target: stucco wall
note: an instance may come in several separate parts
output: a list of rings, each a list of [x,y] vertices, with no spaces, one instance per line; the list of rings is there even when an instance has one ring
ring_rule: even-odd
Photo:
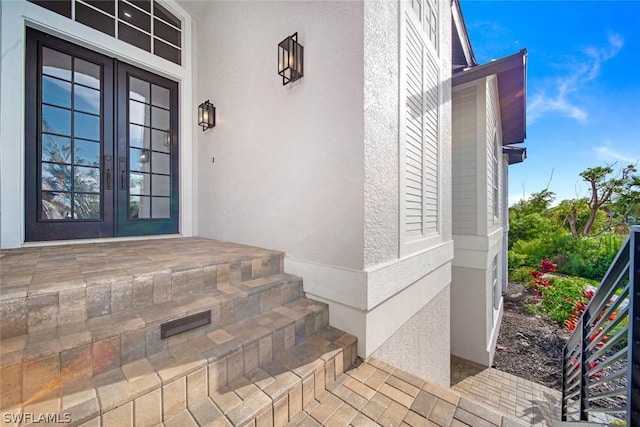
[[[402,112],[406,109],[406,92],[402,90],[407,71],[400,69],[403,45],[406,41],[407,14],[414,14],[404,2],[373,1],[364,3],[364,50],[365,146],[365,190],[364,221],[365,225],[364,262],[367,270],[428,249],[451,239],[451,131],[451,20],[450,1],[439,0],[439,33],[437,49],[433,51],[438,55],[439,80],[438,91],[439,95],[437,141],[438,164],[437,177],[439,191],[437,204],[438,214],[438,235],[425,237],[424,244],[415,241],[405,242],[405,236],[401,234],[399,223],[404,220],[398,204],[404,184],[398,180],[400,165],[399,153],[405,125]]]
[[[399,158],[405,124],[402,120],[407,94],[401,89],[407,73],[400,69],[402,46],[406,39],[404,34],[408,10],[403,2],[365,2],[365,125],[365,264],[367,275],[367,299],[365,356],[372,354],[394,365],[445,384],[449,385],[449,285],[451,281],[452,236],[451,227],[451,99],[450,77],[451,27],[450,4],[447,0],[440,0],[439,5],[439,63],[437,151],[438,155],[438,234],[426,237],[423,242],[406,242],[398,224],[405,219],[397,207],[404,183],[398,180]],[[392,84],[393,91],[381,88],[381,84]]]
[[[334,267],[361,270],[363,266],[363,63],[363,4],[358,2],[230,2],[212,2],[196,17],[198,45],[208,53],[200,55],[197,71],[198,102],[210,99],[217,107],[217,126],[210,131],[198,134],[198,224],[199,235],[283,250],[292,258]],[[285,87],[277,73],[277,46],[280,40],[298,31],[298,40],[304,47],[304,78]]]
[[[399,67],[398,54],[399,32],[398,11],[399,3],[387,1],[366,1],[364,5],[364,106],[365,110],[364,131],[365,163],[364,209],[365,223],[364,260],[367,267],[396,259],[398,255],[399,212],[398,207],[399,190],[398,173],[398,149]]]
[[[1,225],[3,224],[2,217],[2,199],[0,196],[0,248],[4,247],[3,246],[2,244],[2,240]],[[4,3],[0,2],[0,20],[1,20],[3,4]],[[2,98],[2,85],[0,82],[0,101]],[[2,174],[0,174],[0,189],[3,188],[2,185]],[[2,33],[0,30],[0,46],[2,46]],[[2,105],[0,102],[0,117],[2,117]],[[0,158],[0,166],[2,163],[2,159]],[[0,157],[1,157],[2,154],[0,150]]]
[[[422,251],[399,257],[398,111],[400,99],[398,91],[398,16],[400,3],[383,1],[359,2],[214,2],[196,9],[197,44],[211,52],[198,58],[196,80],[198,97],[211,100],[218,108],[218,125],[212,130],[198,136],[198,235],[285,250],[285,271],[303,276],[306,295],[330,304],[330,324],[357,335],[360,356],[367,357],[393,336],[421,338],[422,346],[435,353],[420,366],[421,373],[443,372],[439,365],[446,365],[448,384],[449,344],[448,299],[437,297],[451,282],[450,262],[453,255],[450,218],[451,100],[449,81],[450,24],[449,1],[440,2],[442,68],[440,94],[440,147],[441,225],[439,238]],[[305,75],[299,82],[283,87],[276,73],[276,43],[296,30],[305,50]],[[409,319],[435,307],[435,312],[429,316],[436,320],[447,314],[434,333],[435,327]]]
[[[449,334],[450,322],[450,287],[446,286],[410,319],[391,337],[374,352],[373,356],[400,369],[430,380],[447,387],[450,385],[450,338]]]

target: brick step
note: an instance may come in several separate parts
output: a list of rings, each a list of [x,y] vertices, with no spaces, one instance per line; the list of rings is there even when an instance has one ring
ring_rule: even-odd
[[[16,249],[0,251],[2,266],[0,277],[0,339],[46,331],[70,323],[82,322],[107,315],[114,315],[180,299],[186,295],[206,292],[269,276],[283,273],[284,256],[282,252],[199,238],[176,238],[142,241],[105,243]]]
[[[170,302],[137,312],[133,311],[123,318],[113,315],[80,323],[71,328],[67,325],[45,333],[3,339],[0,343],[0,378],[2,382],[1,409],[19,402],[23,397],[15,394],[9,399],[4,392],[11,392],[13,386],[7,386],[7,382],[23,382],[18,378],[32,376],[31,371],[42,366],[50,367],[56,372],[81,370],[84,377],[94,377],[106,371],[167,350],[178,351],[191,349],[192,342],[202,339],[205,344],[220,343],[216,351],[243,344],[238,339],[226,340],[229,336],[241,335],[245,338],[247,333],[266,334],[291,324],[295,337],[328,324],[328,307],[301,297],[301,280],[295,276],[279,275],[277,281],[270,281],[265,278],[225,288],[226,292],[216,297],[192,295],[184,297],[184,303]],[[161,322],[195,312],[199,312],[204,309],[211,310],[212,323],[165,339],[160,338]],[[28,400],[34,388],[26,388],[23,400]],[[247,325],[257,326],[247,329]]]
[[[304,343],[283,354],[275,355],[273,360],[214,392],[210,388],[208,398],[186,404],[184,409],[164,421],[164,426],[254,426],[258,427],[275,426],[284,426],[327,394],[327,388],[332,386],[338,377],[356,361],[356,338],[330,327],[312,336]]]
[[[276,311],[259,319],[235,324],[243,333],[218,346],[205,335],[188,346],[176,347],[105,372],[92,379],[79,379],[40,396],[23,407],[10,409],[8,413],[31,413],[58,412],[60,419],[71,418],[69,425],[150,426],[162,423],[166,426],[211,425],[282,425],[294,417],[323,393],[343,371],[354,363],[356,356],[356,338],[322,323],[312,334],[298,333],[300,321],[307,327],[311,324],[306,319],[314,319],[317,312],[310,308],[318,304],[309,303],[305,318],[296,321]],[[297,302],[285,307],[289,310],[301,312],[304,303]],[[269,320],[279,326],[271,331],[259,332]]]
[[[302,294],[302,280],[295,276],[279,274],[240,283],[234,286],[224,285],[207,292],[191,294],[141,309],[132,309],[126,312],[58,326],[50,330],[41,331],[27,335],[0,340],[0,369],[5,369],[19,364],[32,363],[51,357],[57,357],[64,361],[72,360],[81,352],[91,353],[91,363],[95,373],[159,352],[176,343],[184,343],[190,336],[198,336],[270,311],[279,306],[299,299]],[[160,332],[162,323],[207,310],[211,310],[211,324],[183,333],[162,340]],[[108,360],[104,360],[104,355],[108,355]]]

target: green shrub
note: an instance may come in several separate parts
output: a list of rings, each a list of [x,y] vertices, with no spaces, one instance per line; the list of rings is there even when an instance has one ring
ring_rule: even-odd
[[[559,258],[565,256],[567,252],[571,252],[571,247],[574,243],[574,239],[567,232],[559,231],[556,233],[542,235],[536,238],[529,240],[520,240],[514,243],[509,252],[509,261],[515,264],[510,264],[510,268],[516,268],[522,266],[537,267],[541,259],[548,259],[557,264]]]
[[[527,241],[547,235],[562,232],[561,228],[555,223],[555,221],[542,213],[538,212],[519,211],[518,209],[511,208],[509,212],[509,248],[518,241]]]
[[[558,271],[569,275],[582,277],[600,281],[604,275],[620,249],[624,239],[622,236],[612,233],[605,233],[601,235],[593,237],[587,237],[577,240],[573,249],[568,255],[566,265],[558,267]]]
[[[521,267],[527,266],[527,259],[528,259],[527,255],[515,252],[514,250],[508,250],[508,266],[509,270],[514,270]]]
[[[562,325],[570,318],[575,306],[574,302],[579,301],[587,302],[587,298],[581,293],[589,282],[581,278],[571,277],[566,277],[552,276],[547,279],[551,285],[547,287],[538,286],[538,290],[542,295],[540,302],[540,309],[558,323]]]
[[[521,240],[514,243],[508,254],[509,268],[513,270],[523,266],[536,267],[541,259],[548,259],[557,264],[557,271],[563,274],[581,277],[593,280],[600,281],[609,267],[623,243],[624,237],[613,233],[604,233],[598,236],[575,239],[568,233],[560,231],[554,234],[547,234],[527,241]]]
[[[531,280],[531,273],[534,269],[526,266],[522,266],[515,269],[509,272],[509,281],[514,282],[527,282]]]

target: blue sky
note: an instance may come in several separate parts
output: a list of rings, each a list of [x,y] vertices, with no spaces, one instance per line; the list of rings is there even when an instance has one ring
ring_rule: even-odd
[[[476,58],[480,64],[528,48],[527,115],[527,158],[524,163],[511,166],[509,173],[509,204],[547,187],[557,195],[557,200],[589,196],[588,188],[578,174],[589,167],[616,163],[616,169],[640,160],[640,1],[495,1],[461,0],[461,6]]]

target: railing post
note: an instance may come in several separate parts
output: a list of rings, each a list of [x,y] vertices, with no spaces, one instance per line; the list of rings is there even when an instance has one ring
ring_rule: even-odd
[[[628,408],[627,417],[627,426],[636,426],[640,425],[640,285],[640,227],[635,226],[631,229],[629,252],[630,259],[629,268],[629,290],[630,318],[628,330],[628,348],[627,401]]]
[[[587,361],[587,347],[589,343],[588,337],[590,333],[588,329],[590,324],[588,310],[585,310],[579,324],[581,333],[580,342],[581,347],[580,358],[580,401],[579,399],[580,407],[580,421],[588,421],[588,410],[589,406],[588,395],[588,390],[589,380],[588,373],[589,369]]]
[[[567,417],[566,412],[567,414],[566,389],[566,369],[567,364],[566,360],[567,354],[567,345],[565,345],[563,349],[562,356],[562,386],[561,391],[562,389],[561,412],[561,421],[567,421]]]

